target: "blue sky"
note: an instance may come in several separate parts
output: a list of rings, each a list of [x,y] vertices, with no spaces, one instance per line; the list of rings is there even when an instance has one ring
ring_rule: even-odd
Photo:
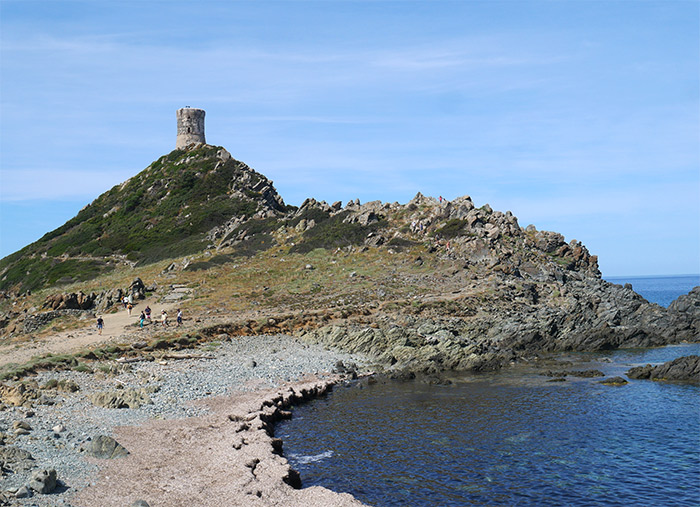
[[[408,202],[417,192],[449,199],[469,194],[476,204],[514,212],[523,227],[531,223],[583,242],[599,259],[604,276],[700,273],[700,3],[696,1],[421,1],[195,2],[153,1],[50,2],[0,0],[0,257],[9,254],[59,226],[103,192],[146,168],[152,161],[175,148],[175,110],[186,105],[205,109],[207,142],[226,147],[234,156],[270,178],[287,203],[299,205],[307,196],[330,202],[354,199]]]

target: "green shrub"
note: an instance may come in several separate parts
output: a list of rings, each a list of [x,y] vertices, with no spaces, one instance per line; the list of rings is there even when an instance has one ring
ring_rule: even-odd
[[[462,235],[465,229],[468,225],[467,220],[459,219],[452,219],[447,221],[445,225],[441,228],[435,231],[435,235],[439,235],[445,238],[453,238]]]
[[[248,239],[244,240],[232,246],[232,255],[236,256],[249,257],[253,256],[259,252],[266,250],[277,244],[275,240],[270,234],[258,234]]]
[[[327,249],[362,244],[369,233],[375,231],[387,223],[383,220],[364,226],[358,223],[346,223],[342,221],[348,216],[349,212],[346,211],[338,214],[320,223],[305,232],[303,236],[303,241],[297,244],[289,250],[292,252],[301,253],[307,253],[317,248],[323,248]]]
[[[409,248],[419,245],[420,243],[414,241],[399,237],[393,237],[387,244],[398,249]]]

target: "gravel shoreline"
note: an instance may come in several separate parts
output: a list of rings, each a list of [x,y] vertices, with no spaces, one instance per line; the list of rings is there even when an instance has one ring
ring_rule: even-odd
[[[241,391],[255,393],[302,381],[305,377],[330,378],[338,362],[362,365],[364,358],[302,341],[286,335],[235,337],[216,347],[208,347],[190,352],[207,358],[136,362],[118,366],[114,361],[103,363],[124,370],[118,373],[110,372],[83,373],[72,371],[38,373],[34,379],[41,386],[52,380],[75,382],[80,389],[73,393],[46,391],[32,408],[14,407],[0,412],[0,430],[9,435],[17,421],[25,421],[31,428],[27,433],[15,436],[10,445],[28,451],[34,459],[31,469],[3,474],[1,490],[8,496],[13,496],[17,489],[29,483],[32,473],[44,469],[55,469],[60,483],[56,491],[48,495],[35,494],[30,498],[11,499],[15,504],[25,506],[84,505],[72,503],[72,495],[97,481],[99,469],[97,463],[110,460],[87,459],[80,447],[98,435],[114,436],[117,427],[143,425],[153,421],[205,417],[212,412],[206,403],[193,403],[198,400],[230,395]],[[147,390],[152,401],[137,408],[104,408],[96,406],[89,400],[90,395],[104,391],[122,392],[143,387]]]

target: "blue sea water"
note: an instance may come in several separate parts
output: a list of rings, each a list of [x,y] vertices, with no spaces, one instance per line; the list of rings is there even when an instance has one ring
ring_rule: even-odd
[[[682,275],[631,277],[604,277],[606,281],[622,285],[626,283],[630,283],[635,291],[649,301],[660,305],[666,307],[675,299],[679,296],[687,293],[693,288],[700,285],[700,274],[693,275]]]
[[[600,385],[597,379],[574,379],[553,383],[529,365],[486,375],[455,377],[451,386],[387,382],[340,387],[326,397],[294,409],[294,418],[278,426],[275,434],[284,440],[285,455],[301,475],[304,487],[319,485],[350,494],[368,504],[378,506],[549,505],[586,506],[659,505],[700,506],[700,386],[636,380],[619,387]],[[685,355],[700,353],[700,344],[686,344],[654,349],[622,350],[604,354],[572,354],[558,359],[551,369],[600,369],[608,376],[621,375],[634,365],[663,362]]]

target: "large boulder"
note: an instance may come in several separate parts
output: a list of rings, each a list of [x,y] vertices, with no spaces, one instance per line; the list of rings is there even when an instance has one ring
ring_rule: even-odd
[[[99,435],[82,445],[81,450],[90,456],[102,459],[112,459],[126,456],[129,454],[128,450],[111,437],[103,435]]]
[[[139,299],[145,299],[146,288],[144,283],[140,278],[136,278],[129,287],[128,293],[131,294],[134,300]]]
[[[55,469],[49,469],[47,470],[39,470],[33,474],[29,484],[30,488],[40,494],[48,494],[54,491],[57,485],[57,474]]]

